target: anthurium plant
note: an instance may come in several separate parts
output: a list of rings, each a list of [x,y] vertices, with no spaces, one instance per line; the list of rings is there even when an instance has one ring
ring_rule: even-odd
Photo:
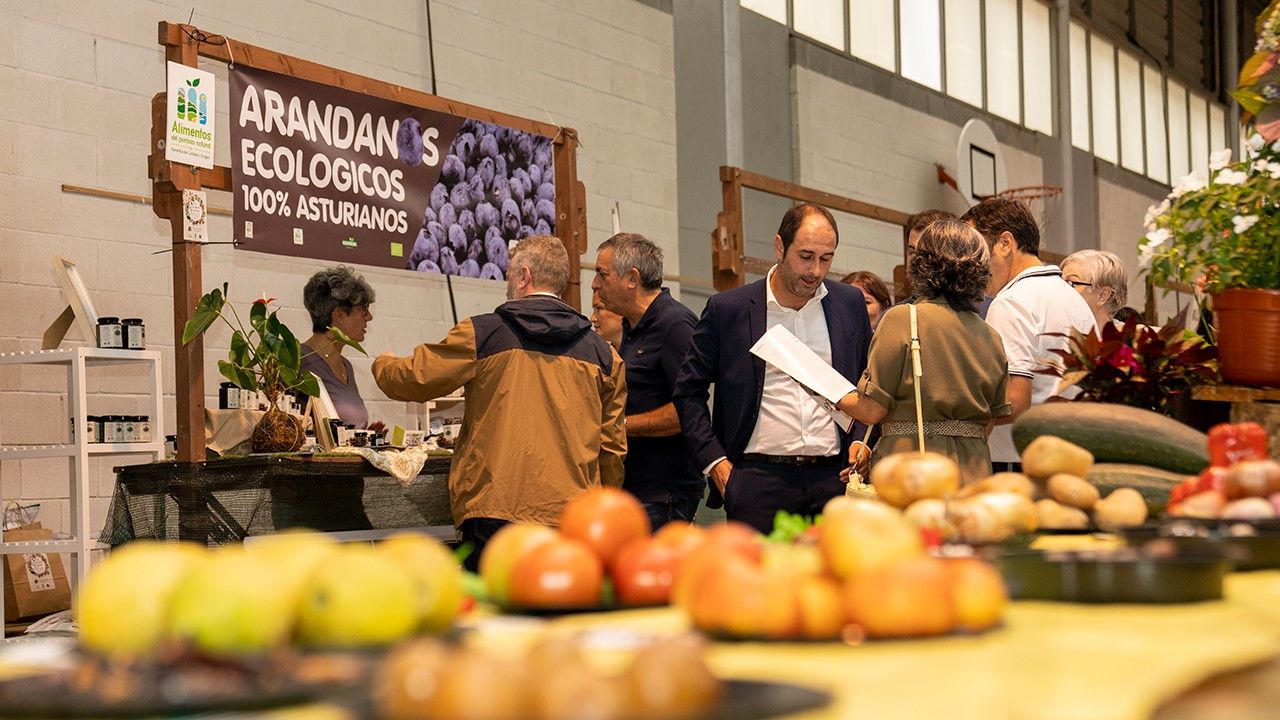
[[[1068,339],[1066,348],[1052,350],[1061,360],[1062,365],[1052,364],[1036,372],[1061,378],[1057,393],[1074,386],[1080,389],[1079,400],[1124,404],[1167,414],[1174,399],[1188,391],[1192,385],[1213,382],[1218,376],[1216,347],[1207,343],[1198,335],[1184,329],[1188,308],[1184,309],[1161,328],[1141,324],[1135,316],[1124,323],[1106,323],[1097,331],[1048,334]]]
[[[204,332],[220,319],[232,329],[228,359],[218,361],[219,372],[237,387],[265,394],[273,408],[278,397],[286,391],[296,390],[313,397],[320,395],[318,381],[312,373],[301,370],[301,344],[293,333],[277,316],[278,309],[270,308],[275,299],[263,296],[251,303],[247,328],[227,299],[228,283],[202,296],[191,318],[184,327],[182,342],[186,344]],[[329,332],[334,339],[363,353],[365,349],[337,328],[330,328]],[[229,309],[234,322],[224,313]]]

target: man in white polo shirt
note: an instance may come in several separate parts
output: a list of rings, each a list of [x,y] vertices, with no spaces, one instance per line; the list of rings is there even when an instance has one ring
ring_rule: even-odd
[[[1011,423],[1031,406],[1043,403],[1054,394],[1059,378],[1034,372],[1056,359],[1049,350],[1066,346],[1066,338],[1050,337],[1045,333],[1067,333],[1073,329],[1086,332],[1096,328],[1096,321],[1087,303],[1063,280],[1060,268],[1042,263],[1039,257],[1040,232],[1035,220],[1022,203],[998,197],[986,199],[968,210],[962,218],[984,236],[991,249],[991,281],[987,294],[994,297],[985,319],[1001,336],[1008,361],[1008,398],[1013,408],[1013,414],[999,420],[989,439],[993,471],[1020,471],[1020,459],[1012,439]]]

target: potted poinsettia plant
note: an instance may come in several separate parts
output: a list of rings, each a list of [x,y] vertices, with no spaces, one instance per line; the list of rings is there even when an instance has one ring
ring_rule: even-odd
[[[1061,365],[1050,364],[1036,372],[1061,378],[1057,393],[1074,386],[1080,389],[1078,400],[1123,404],[1171,415],[1177,400],[1187,396],[1192,384],[1211,382],[1217,378],[1216,348],[1194,333],[1184,329],[1188,307],[1159,328],[1141,324],[1136,316],[1123,323],[1105,323],[1098,331],[1049,334],[1067,339],[1066,348],[1050,350],[1060,358]]]
[[[1232,162],[1230,149],[1213,153],[1208,174],[1192,173],[1181,180],[1163,201],[1148,210],[1145,237],[1139,241],[1139,261],[1157,285],[1173,282],[1191,285],[1212,297],[1222,375],[1228,381],[1245,385],[1280,385],[1280,0],[1274,0],[1259,18],[1257,51],[1242,69],[1238,90],[1232,92],[1252,129],[1241,159]]]
[[[184,327],[182,342],[187,344],[221,319],[232,331],[228,359],[218,361],[219,372],[237,387],[263,393],[268,399],[269,409],[255,426],[251,439],[253,452],[292,452],[300,447],[304,439],[304,428],[297,418],[279,409],[277,400],[287,391],[296,390],[313,397],[319,396],[319,384],[313,373],[301,370],[301,343],[277,315],[278,310],[268,307],[275,300],[264,295],[251,303],[248,327],[227,300],[228,286],[225,282],[221,288],[215,288],[201,298],[191,318]],[[330,328],[330,333],[336,341],[352,347],[363,353],[363,347],[336,328]],[[229,309],[234,322],[223,312]]]

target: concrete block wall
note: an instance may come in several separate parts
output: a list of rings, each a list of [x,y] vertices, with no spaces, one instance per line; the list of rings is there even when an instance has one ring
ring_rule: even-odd
[[[1115,253],[1123,262],[1129,274],[1128,305],[1141,311],[1145,302],[1145,280],[1138,263],[1137,242],[1146,232],[1142,223],[1149,207],[1160,202],[1168,191],[1152,183],[1142,182],[1148,186],[1145,191],[1100,178],[1098,184],[1099,248]],[[1177,313],[1180,307],[1195,301],[1189,295],[1156,290],[1157,319],[1162,321]]]
[[[802,66],[793,66],[797,179],[800,184],[909,213],[936,207],[961,214],[967,207],[958,193],[937,182],[936,163],[955,173],[955,147],[961,128],[954,124]],[[836,216],[842,236],[831,274],[868,269],[890,282],[894,266],[902,263],[900,226],[842,214]],[[1041,184],[1042,163],[1036,155],[1005,145],[1003,151],[1010,185]]]
[[[144,317],[150,346],[164,353],[165,433],[174,432],[172,292],[169,225],[144,205],[62,192],[65,183],[150,196],[146,162],[151,96],[164,88],[164,56],[155,39],[158,20],[185,21],[194,4],[145,0],[93,0],[49,3],[6,0],[0,3],[0,302],[0,352],[38,349],[42,332],[64,305],[48,266],[51,254],[74,258],[101,314]],[[574,127],[580,132],[579,177],[586,184],[590,250],[582,259],[587,268],[594,266],[594,246],[613,232],[609,209],[618,201],[625,229],[643,232],[667,248],[668,272],[678,273],[672,20],[662,4],[623,0],[434,0],[431,4],[438,94],[506,112]],[[354,4],[325,0],[261,3],[239,1],[195,2],[194,25],[253,44],[429,92],[431,69],[425,4],[417,0]],[[379,295],[365,344],[372,356],[349,355],[374,418],[406,422],[405,405],[383,398],[368,374],[373,355],[387,350],[405,354],[420,341],[441,339],[453,323],[445,280],[403,271],[360,267]],[[230,281],[232,300],[240,309],[264,292],[279,299],[282,319],[304,337],[310,324],[301,304],[302,286],[325,262],[266,255],[211,244],[203,250],[205,288]],[[64,442],[68,412],[62,374],[47,368],[0,369],[0,444]],[[42,502],[42,520],[57,531],[69,528],[66,461],[7,461],[0,466],[0,498]],[[145,407],[146,377],[140,368],[103,368],[90,377],[91,413],[142,413]],[[504,299],[503,283],[454,278],[458,317],[490,310]],[[92,462],[94,532],[101,527],[113,484],[112,466],[137,459],[96,457]],[[217,359],[224,358],[230,333],[215,328],[205,341],[206,394],[216,403]],[[230,217],[210,216],[210,239],[230,239]],[[202,61],[218,78],[222,97],[227,98],[225,67]],[[216,115],[220,137],[227,138],[226,99]],[[210,206],[231,208],[231,195],[213,192]],[[226,142],[220,144],[219,163],[229,160]]]

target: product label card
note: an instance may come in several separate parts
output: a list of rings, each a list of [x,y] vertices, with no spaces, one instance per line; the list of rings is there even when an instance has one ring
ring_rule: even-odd
[[[205,191],[183,190],[183,200],[182,204],[184,228],[184,239],[189,242],[196,242],[203,243],[207,242],[207,197]]]
[[[170,61],[167,65],[167,91],[168,95],[165,154],[165,159],[205,168],[214,168],[215,135],[214,130],[215,93],[215,77],[211,73]]]
[[[23,555],[29,588],[33,592],[54,590],[55,584],[50,563],[45,553]]]

